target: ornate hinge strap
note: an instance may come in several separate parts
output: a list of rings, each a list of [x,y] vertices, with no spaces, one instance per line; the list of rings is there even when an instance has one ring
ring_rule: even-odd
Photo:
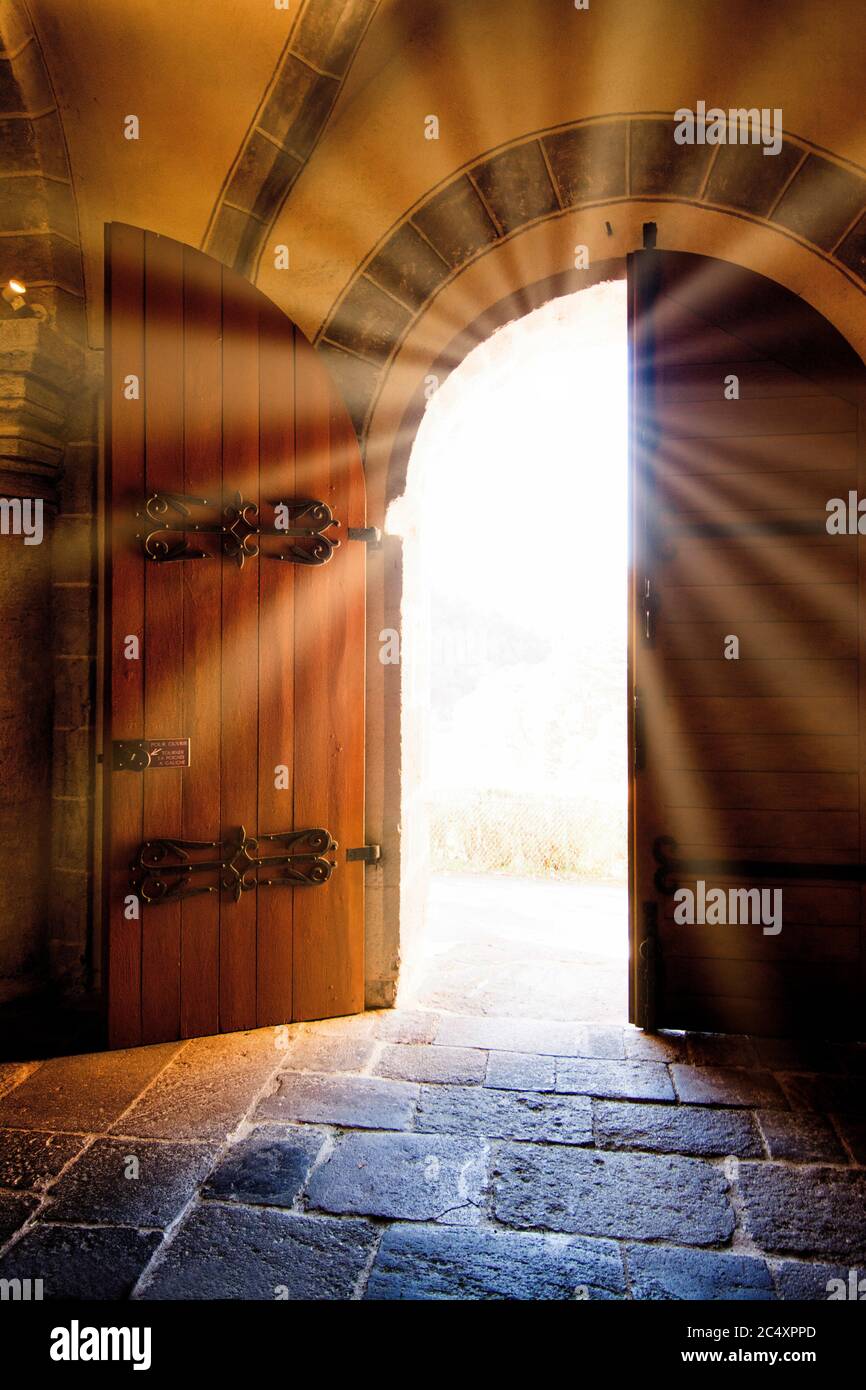
[[[243,894],[261,886],[288,887],[319,886],[327,882],[336,864],[325,856],[339,848],[328,831],[320,828],[248,837],[243,826],[236,833],[221,841],[197,841],[178,839],[153,839],[142,843],[133,862],[131,884],[134,892],[149,906],[199,895],[226,892],[237,902]],[[276,852],[264,852],[272,847]]]
[[[138,532],[145,558],[157,563],[208,558],[208,553],[191,545],[189,536],[213,534],[221,537],[223,553],[234,559],[239,567],[260,553],[266,558],[307,565],[322,565],[330,559],[341,542],[325,533],[340,524],[326,504],[314,499],[297,498],[267,504],[274,509],[274,523],[266,524],[261,520],[258,504],[244,500],[240,492],[221,511],[218,518],[197,515],[196,509],[214,506],[206,499],[179,494],[155,492],[135,515],[152,523],[151,529]],[[281,548],[261,550],[260,539],[274,537],[288,543]]]

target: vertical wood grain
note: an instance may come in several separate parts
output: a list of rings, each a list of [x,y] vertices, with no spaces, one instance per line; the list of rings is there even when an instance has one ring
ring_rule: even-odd
[[[146,400],[145,423],[145,473],[147,494],[183,491],[183,247],[173,240],[145,233],[145,295],[144,318]],[[183,578],[181,565],[145,563],[145,636],[143,654],[145,693],[144,737],[150,739],[183,737],[183,688],[178,663],[183,647]],[[142,941],[142,1039],[145,1043],[177,1039],[180,1026],[180,964],[181,904],[168,903],[144,910]],[[181,834],[183,770],[167,768],[150,770],[141,776],[144,800],[143,839],[167,838]]]
[[[143,785],[139,774],[111,770],[111,740],[142,738],[144,717],[143,661],[127,660],[124,654],[125,638],[132,635],[144,644],[144,576],[135,513],[141,506],[145,487],[144,234],[137,229],[114,223],[108,230],[107,246],[109,335],[106,356],[107,441],[108,445],[106,504],[110,513],[106,530],[110,584],[106,618],[108,677],[104,761],[105,788],[106,940],[108,1037],[111,1047],[133,1046],[142,1041],[141,992],[141,920],[127,920],[123,903],[130,891],[128,870],[142,837]],[[124,398],[124,381],[130,375],[138,376],[141,397],[136,401]]]
[[[183,650],[182,655],[183,733],[191,737],[191,762],[184,774],[183,837],[200,841],[218,841],[220,833],[220,701],[222,650],[220,634],[222,594],[219,538],[209,536],[200,546],[208,551],[208,559],[183,564]],[[222,269],[216,261],[199,252],[184,247],[184,491],[190,496],[207,499],[209,515],[215,512],[221,499],[222,395]],[[219,1031],[219,947],[220,897],[215,894],[192,897],[182,904],[181,974],[181,1036],[185,1038]]]

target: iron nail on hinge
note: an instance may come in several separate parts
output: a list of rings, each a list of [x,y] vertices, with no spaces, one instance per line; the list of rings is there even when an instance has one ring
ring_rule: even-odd
[[[359,847],[347,848],[346,853],[346,860],[350,862],[357,861],[361,861],[370,864],[379,862],[381,858],[381,847],[375,844]]]

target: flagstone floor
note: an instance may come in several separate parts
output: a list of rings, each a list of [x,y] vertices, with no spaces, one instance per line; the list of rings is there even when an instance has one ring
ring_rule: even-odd
[[[820,1299],[866,1275],[866,1052],[860,1048],[731,1037],[646,1036],[626,1026],[401,1008],[342,1020],[0,1067],[0,1279],[42,1279],[44,1298],[117,1299]]]

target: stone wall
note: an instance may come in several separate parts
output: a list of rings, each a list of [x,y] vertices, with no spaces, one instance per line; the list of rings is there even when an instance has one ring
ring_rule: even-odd
[[[0,20],[0,282],[15,276],[27,285],[26,306],[16,312],[0,301],[0,497],[41,500],[44,510],[44,540],[26,547],[21,536],[0,534],[0,616],[5,658],[0,663],[0,999],[42,985],[53,968],[67,985],[84,986],[90,880],[88,857],[91,816],[93,667],[95,594],[92,526],[96,449],[96,397],[84,342],[83,289],[76,209],[62,130],[50,81],[25,7],[16,0],[2,0]]]

